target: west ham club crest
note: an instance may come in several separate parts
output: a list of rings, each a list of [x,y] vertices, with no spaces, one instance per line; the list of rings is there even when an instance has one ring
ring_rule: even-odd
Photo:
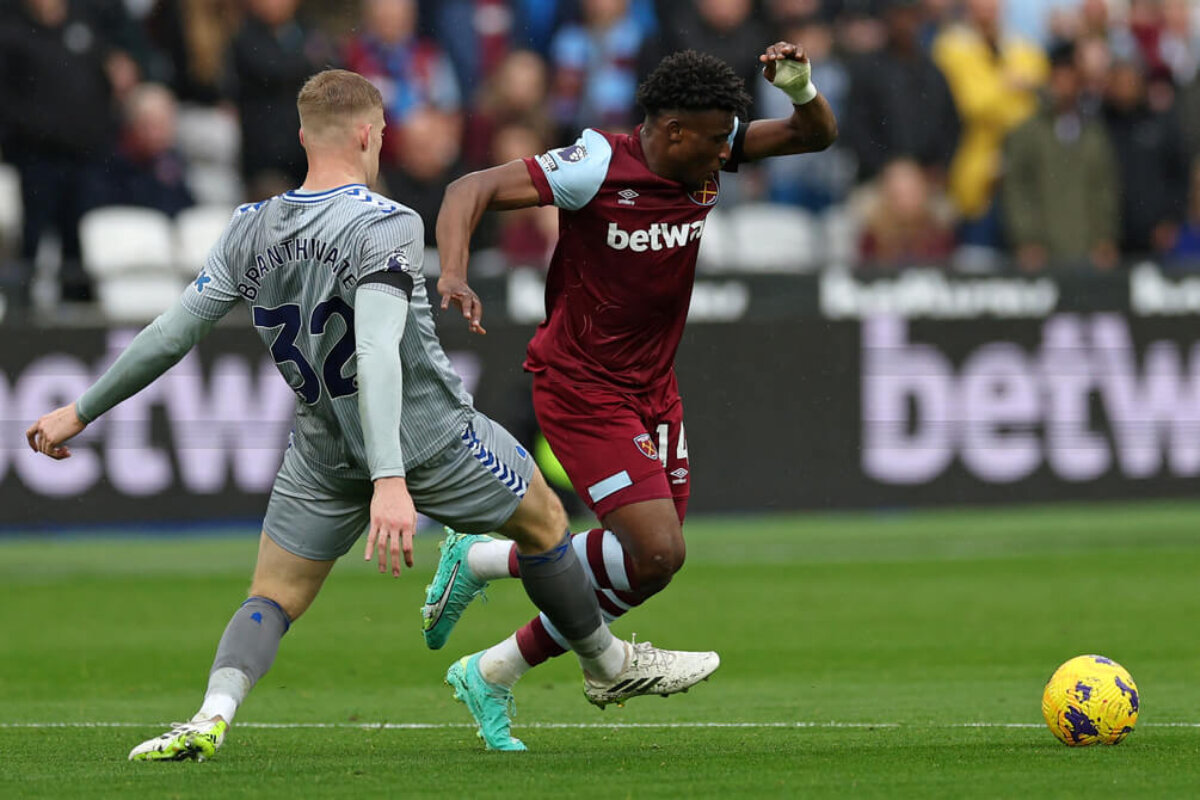
[[[705,180],[704,185],[700,188],[689,193],[689,198],[698,205],[703,206],[709,206],[713,205],[717,202],[719,194],[719,185],[715,178],[711,176]]]
[[[645,456],[650,459],[657,460],[658,456],[656,448],[649,433],[643,433],[634,438],[634,443]]]

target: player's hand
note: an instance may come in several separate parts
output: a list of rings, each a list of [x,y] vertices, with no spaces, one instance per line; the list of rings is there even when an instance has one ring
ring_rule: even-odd
[[[71,454],[69,448],[64,443],[84,430],[87,425],[78,419],[74,402],[44,415],[26,431],[27,440],[31,449],[57,460],[68,458]]]
[[[444,274],[439,278],[437,289],[441,297],[441,308],[446,311],[452,302],[460,308],[464,317],[468,322],[470,331],[479,334],[487,334],[485,330],[480,323],[483,311],[482,301],[463,279],[448,276]]]
[[[375,557],[375,549],[378,544],[378,567],[381,574],[387,571],[389,560],[393,577],[400,576],[400,556],[403,551],[405,565],[413,567],[413,538],[416,528],[416,511],[403,477],[388,477],[375,480],[370,510],[370,525],[364,560],[369,561]]]
[[[809,63],[809,59],[803,48],[796,44],[780,41],[768,47],[764,53],[759,56],[759,60],[764,64],[763,74],[767,81],[773,82],[775,78],[776,62],[784,60],[793,60],[802,63]]]

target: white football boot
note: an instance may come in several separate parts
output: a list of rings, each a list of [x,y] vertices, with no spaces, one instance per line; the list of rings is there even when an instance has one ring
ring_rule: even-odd
[[[218,716],[210,719],[195,720],[185,723],[173,723],[170,730],[133,748],[129,755],[129,760],[143,761],[178,760],[193,760],[201,761],[212,757],[223,742],[228,726],[226,722]]]
[[[620,707],[628,698],[651,694],[663,696],[686,691],[692,686],[708,678],[721,665],[717,652],[697,652],[666,650],[653,647],[650,642],[635,642],[627,644],[628,654],[625,668],[610,681],[603,681],[585,674],[584,691],[589,702],[603,709],[608,704],[615,703]]]

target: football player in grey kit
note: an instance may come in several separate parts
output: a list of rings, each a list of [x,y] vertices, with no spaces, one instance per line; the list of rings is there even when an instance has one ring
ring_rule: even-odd
[[[298,399],[294,429],[268,503],[249,597],[235,612],[219,642],[202,707],[190,720],[132,749],[131,760],[171,760],[211,757],[220,746],[242,700],[272,664],[283,635],[312,603],[335,561],[366,531],[365,557],[399,577],[401,557],[410,568],[417,509],[462,531],[498,531],[514,540],[521,556],[521,576],[530,599],[567,634],[589,678],[615,682],[644,678],[632,647],[609,633],[568,536],[566,514],[525,451],[508,432],[477,411],[438,343],[422,274],[423,225],[416,213],[366,188],[377,176],[384,124],[381,95],[367,80],[352,72],[331,69],[313,76],[299,93],[300,135],[310,166],[302,188],[238,209],[198,276],[175,305],[144,329],[104,375],[73,403],[43,416],[26,431],[30,447],[56,460],[71,455],[67,442],[108,409],[144,388],[184,356],[233,306],[246,302],[254,325]],[[484,740],[493,749],[525,749],[501,717]],[[660,660],[686,668],[688,653]],[[468,702],[479,694],[466,684],[459,695]]]

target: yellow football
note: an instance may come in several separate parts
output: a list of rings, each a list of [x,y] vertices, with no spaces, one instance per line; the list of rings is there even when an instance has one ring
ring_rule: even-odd
[[[1049,679],[1044,691],[1042,703],[1043,716],[1052,733],[1066,745],[1118,744],[1133,730],[1139,714],[1139,694],[1135,683],[1127,670],[1113,660],[1097,655],[1080,655],[1062,664]]]

